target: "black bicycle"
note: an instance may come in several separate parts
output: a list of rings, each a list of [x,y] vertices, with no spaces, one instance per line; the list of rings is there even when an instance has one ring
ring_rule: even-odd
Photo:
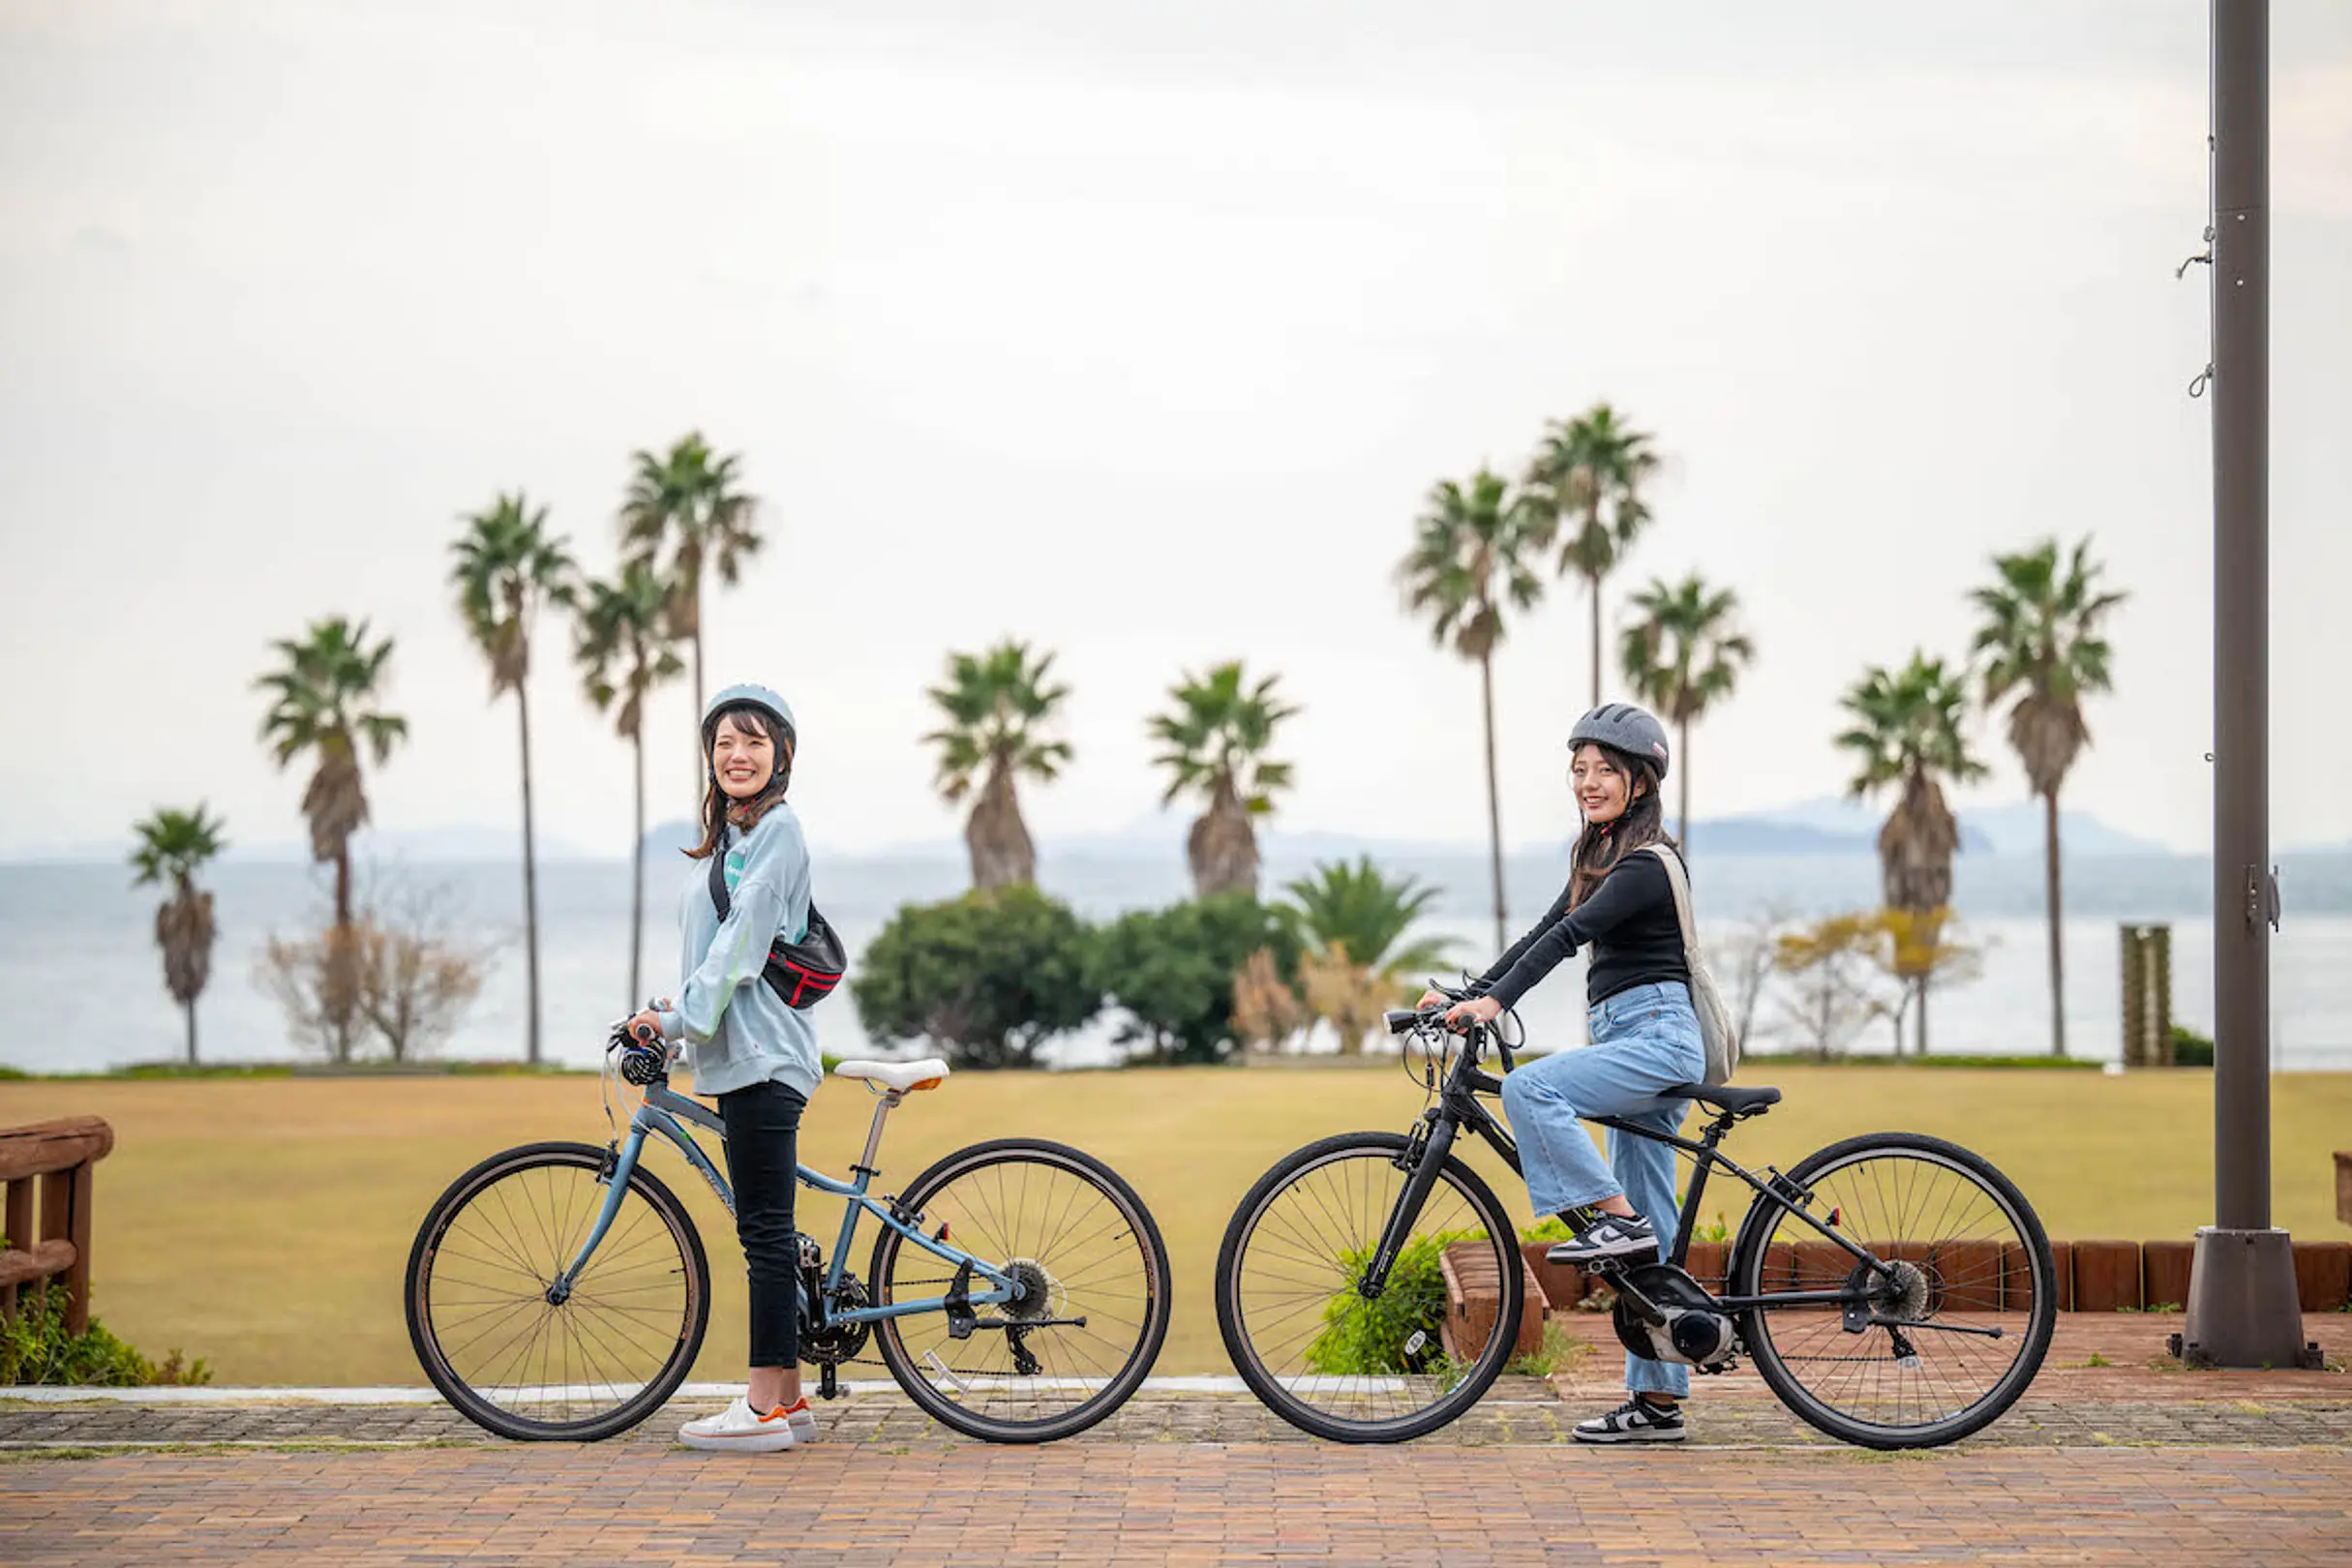
[[[1619,1133],[1667,1142],[1693,1161],[1668,1261],[1593,1264],[1614,1293],[1613,1329],[1632,1354],[1720,1373],[1745,1355],[1787,1407],[1823,1432],[1880,1450],[1942,1445],[1977,1432],[2008,1409],[2038,1372],[2056,1325],[2053,1252],[2035,1211],[2011,1181],[1976,1154],[1931,1135],[1888,1131],[1849,1138],[1758,1177],[1719,1150],[1732,1128],[1779,1102],[1778,1089],[1679,1085],[1667,1092],[1712,1112],[1696,1140],[1592,1117]],[[1481,1048],[1492,1042],[1506,1073],[1514,1064],[1509,1042],[1485,1026],[1452,1034],[1436,1009],[1385,1014],[1430,1101],[1408,1135],[1365,1131],[1322,1139],[1284,1158],[1252,1187],[1228,1223],[1217,1265],[1216,1303],[1222,1339],[1237,1370],[1262,1402],[1294,1426],[1329,1440],[1378,1442],[1417,1438],[1459,1417],[1486,1393],[1512,1356],[1526,1289],[1515,1229],[1493,1191],[1450,1150],[1467,1128],[1520,1171],[1516,1143],[1481,1097],[1500,1093],[1500,1080],[1479,1069]],[[1709,1176],[1720,1168],[1754,1191],[1720,1280],[1700,1281],[1684,1265]],[[1447,1312],[1465,1282],[1498,1292],[1498,1312],[1484,1338]]]

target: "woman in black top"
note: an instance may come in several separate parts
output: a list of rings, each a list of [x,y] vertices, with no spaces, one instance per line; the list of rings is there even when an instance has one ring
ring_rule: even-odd
[[[1704,1079],[1704,1048],[1688,989],[1687,960],[1672,888],[1659,853],[1677,853],[1663,829],[1659,789],[1670,762],[1665,731],[1652,715],[1627,705],[1608,705],[1584,715],[1571,733],[1572,779],[1583,820],[1567,884],[1543,920],[1490,967],[1473,987],[1477,996],[1449,1010],[1448,1023],[1492,1022],[1569,954],[1585,952],[1592,1047],[1540,1057],[1504,1077],[1502,1095],[1535,1212],[1558,1212],[1573,1235],[1548,1253],[1555,1261],[1661,1258],[1676,1214],[1675,1153],[1667,1145],[1612,1131],[1605,1164],[1579,1118],[1604,1114],[1669,1133],[1678,1127],[1688,1102],[1659,1097],[1660,1089]],[[1628,1403],[1574,1430],[1585,1441],[1680,1440],[1686,1433],[1677,1403],[1689,1392],[1686,1367],[1627,1355]]]

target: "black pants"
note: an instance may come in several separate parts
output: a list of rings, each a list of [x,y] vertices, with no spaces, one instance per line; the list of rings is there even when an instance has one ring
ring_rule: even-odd
[[[718,1095],[717,1106],[725,1127],[727,1163],[735,1198],[737,1227],[746,1263],[750,1296],[749,1365],[754,1368],[793,1368],[799,1364],[795,1238],[797,1135],[806,1100],[799,1091],[773,1080]]]

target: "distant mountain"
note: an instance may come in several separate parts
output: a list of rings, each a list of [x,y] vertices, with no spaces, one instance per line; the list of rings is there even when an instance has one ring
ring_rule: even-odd
[[[374,860],[402,860],[413,862],[522,860],[520,828],[449,827],[435,829],[386,831],[363,827],[351,839],[351,854],[355,865]],[[285,841],[246,847],[233,842],[222,858],[225,863],[268,863],[308,862],[311,857],[308,842]],[[577,846],[541,835],[536,842],[536,854],[541,860],[588,859]]]
[[[1477,840],[1394,839],[1316,829],[1289,830],[1278,826],[1259,829],[1260,852],[1267,865],[1294,866],[1368,856],[1385,861],[1486,856],[1488,846]],[[1843,832],[1755,818],[1694,823],[1693,837],[1710,855],[1795,856],[1800,855],[1875,854],[1875,821],[1866,832]],[[1039,837],[1040,860],[1083,859],[1108,861],[1183,860],[1191,815],[1171,812],[1161,816],[1141,818],[1122,829]],[[961,842],[943,840],[905,842],[845,858],[857,859],[961,859],[966,852]],[[1548,856],[1564,852],[1565,844],[1540,842],[1506,846],[1506,856]]]
[[[1692,823],[1689,833],[1691,852],[1707,856],[1790,856],[1876,855],[1875,829],[1869,833],[1848,831],[1756,817],[1740,817]]]
[[[1975,829],[1991,841],[1991,853],[2002,856],[2038,856],[2043,853],[2044,816],[2039,801],[2030,801],[1996,807],[1978,808],[1960,813],[1965,827]],[[2060,839],[2066,857],[2166,856],[2175,853],[2169,845],[2110,828],[2088,813],[2060,811]]]
[[[2039,856],[2042,852],[2043,809],[2037,800],[1966,809],[1959,811],[1962,853],[2004,857]],[[1885,809],[1842,797],[1818,799],[1732,820],[1788,824],[1863,837],[1873,849]],[[2061,810],[2061,844],[2068,859],[2115,856],[2168,856],[2176,853],[2167,844],[2114,829],[2086,812]]]

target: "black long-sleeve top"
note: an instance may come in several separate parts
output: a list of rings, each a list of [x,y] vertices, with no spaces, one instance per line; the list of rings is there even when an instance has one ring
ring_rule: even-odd
[[[1689,972],[1671,883],[1656,854],[1643,850],[1627,853],[1579,906],[1570,910],[1571,885],[1564,888],[1547,914],[1490,967],[1471,989],[1511,1007],[1566,957],[1588,947],[1587,1000],[1592,1005],[1635,985],[1667,980],[1688,981]]]

